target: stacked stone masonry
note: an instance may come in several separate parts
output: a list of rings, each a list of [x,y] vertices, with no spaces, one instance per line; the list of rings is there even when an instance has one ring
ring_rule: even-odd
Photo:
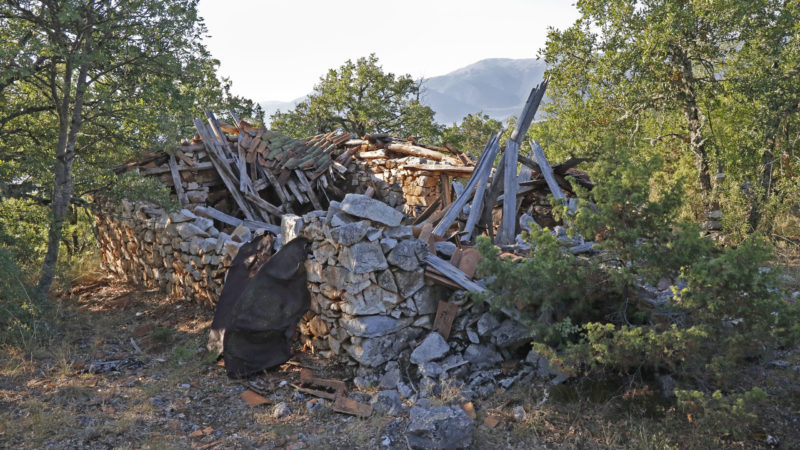
[[[404,214],[415,217],[422,213],[429,205],[439,198],[442,192],[442,184],[438,173],[422,171],[403,167],[407,165],[432,163],[424,158],[411,156],[400,158],[389,158],[358,160],[353,159],[354,169],[349,171],[351,186],[357,190],[359,186],[363,187],[361,191],[373,185],[376,190],[375,197],[394,207],[401,208]]]
[[[307,262],[309,291],[312,295],[312,307],[299,326],[304,346],[324,356],[338,358],[372,367],[383,364],[432,327],[438,301],[447,298],[450,292],[446,288],[426,282],[420,262],[428,246],[413,236],[411,227],[400,223],[404,217],[402,213],[376,200],[358,194],[348,194],[342,202],[332,202],[328,211],[313,211],[301,217],[286,215],[282,239],[290,239],[299,232],[312,240],[312,255]],[[217,229],[213,220],[198,216],[186,209],[170,214],[149,204],[123,201],[116,209],[107,204],[103,210],[116,212],[96,216],[97,230],[105,268],[132,283],[165,290],[169,295],[191,299],[213,307],[222,289],[225,275],[240,246],[255,234],[241,226],[227,232]]]

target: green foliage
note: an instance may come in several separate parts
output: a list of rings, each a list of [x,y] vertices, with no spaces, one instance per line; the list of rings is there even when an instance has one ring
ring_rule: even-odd
[[[748,359],[764,354],[764,349],[793,345],[800,337],[800,309],[783,300],[785,294],[776,287],[777,270],[767,268],[773,256],[767,241],[755,235],[734,248],[716,248],[710,239],[701,237],[698,228],[676,222],[681,196],[679,185],[665,186],[649,181],[651,172],[660,168],[653,160],[598,165],[602,180],[590,194],[584,191],[577,213],[568,216],[564,209],[561,213],[579,232],[602,239],[599,256],[590,258],[576,256],[562,248],[549,230],[534,231],[525,237],[531,246],[530,257],[517,261],[500,258],[499,251],[485,238],[477,243],[483,257],[478,268],[487,278],[488,293],[480,297],[496,308],[516,308],[528,322],[537,347],[566,372],[574,375],[610,372],[634,373],[643,367],[652,372],[670,372],[684,380],[703,379],[718,386],[729,386]],[[639,294],[641,283],[661,279],[674,280],[673,299],[650,299]]]
[[[46,326],[42,319],[45,312],[49,306],[45,300],[36,296],[32,287],[30,273],[18,265],[20,246],[16,244],[16,239],[8,234],[3,221],[0,221],[0,279],[4,280],[0,284],[0,345],[21,345],[27,348],[30,343],[45,338],[43,331]]]
[[[466,153],[479,157],[490,137],[499,131],[503,124],[496,120],[491,118],[486,114],[479,112],[474,114],[469,114],[463,118],[460,124],[453,124],[443,130],[441,140]]]
[[[718,433],[727,435],[739,439],[752,432],[762,422],[758,411],[766,406],[767,394],[761,389],[756,387],[743,393],[724,395],[719,389],[710,394],[694,390],[676,390],[678,405],[690,421],[701,427],[717,430]]]
[[[597,237],[603,240],[598,247],[607,251],[615,260],[636,265],[630,272],[654,280],[664,276],[673,277],[688,263],[710,255],[713,245],[710,240],[698,238],[699,230],[693,223],[677,223],[677,216],[683,196],[682,182],[660,183],[652,177],[663,166],[658,156],[636,158],[620,150],[615,157],[598,162],[592,175],[602,181],[590,193],[576,186],[581,197],[577,211],[568,217],[566,206],[557,207],[556,214],[573,222],[574,230],[588,237]]]
[[[30,200],[13,205],[22,219],[14,227],[31,229],[19,234],[18,243],[35,252],[16,252],[30,259],[40,259],[46,248],[40,287],[49,286],[56,263],[70,260],[84,247],[73,244],[84,240],[89,229],[73,206],[85,204],[90,193],[129,189],[132,194],[156,193],[154,200],[165,204],[163,196],[132,179],[114,180],[111,168],[146,152],[169,147],[194,134],[192,118],[202,116],[203,109],[230,110],[256,123],[263,120],[263,112],[252,101],[231,95],[231,81],[217,77],[218,62],[211,57],[201,40],[206,31],[194,0],[138,0],[126,2],[46,2],[29,0],[0,3],[0,197]],[[67,258],[59,257],[61,245],[70,253]],[[44,228],[52,228],[53,233],[41,233]]]
[[[702,220],[706,208],[720,206],[730,218],[725,229],[736,243],[755,230],[796,240],[796,234],[789,236],[771,229],[775,223],[786,225],[789,215],[783,210],[776,221],[774,206],[788,203],[797,196],[789,181],[797,178],[799,140],[789,137],[800,121],[797,99],[800,87],[796,81],[800,56],[800,4],[792,1],[750,1],[716,0],[693,2],[677,0],[638,1],[632,0],[590,0],[578,2],[579,19],[567,29],[551,29],[541,55],[548,64],[551,80],[547,95],[552,101],[542,106],[549,120],[533,126],[537,137],[550,154],[562,158],[568,155],[593,157],[599,161],[612,157],[619,147],[631,148],[634,155],[658,155],[665,163],[660,169],[666,179],[691,174],[684,193],[685,211]],[[710,178],[718,172],[726,173],[726,195],[720,195]]]
[[[388,133],[403,137],[414,137],[424,141],[432,142],[440,135],[440,129],[433,121],[434,111],[419,102],[420,88],[410,75],[397,76],[383,71],[376,56],[372,54],[354,61],[349,60],[337,69],[331,69],[314,88],[314,92],[291,111],[284,113],[278,111],[271,118],[271,127],[288,135],[299,138],[340,129],[361,136],[368,133]]]

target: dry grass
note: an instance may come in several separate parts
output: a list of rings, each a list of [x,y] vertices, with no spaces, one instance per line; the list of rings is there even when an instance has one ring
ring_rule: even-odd
[[[280,380],[297,381],[300,367],[288,364],[259,378],[271,402],[287,401],[293,414],[280,420],[273,417],[271,405],[251,408],[238,398],[245,386],[224,376],[224,369],[214,364],[202,350],[212,312],[190,303],[169,299],[157,291],[135,290],[108,280],[91,280],[60,297],[55,332],[47,342],[4,348],[0,362],[0,447],[42,448],[47,447],[190,448],[212,444],[210,448],[253,447],[274,449],[296,444],[305,448],[379,448],[387,436],[393,448],[406,448],[403,432],[408,419],[406,411],[395,418],[378,415],[362,419],[335,413],[327,406],[312,413],[305,410],[305,400],[295,397],[292,387],[278,387]],[[763,447],[767,433],[779,436],[783,449],[800,446],[800,434],[795,430],[800,411],[800,380],[795,370],[767,370],[753,380],[772,395],[767,428],[743,441],[732,441],[716,434],[714,429],[700,428],[673,410],[648,407],[649,393],[643,389],[631,391],[626,387],[594,389],[578,383],[552,389],[543,381],[518,383],[485,399],[474,400],[478,424],[474,437],[474,448],[742,448]],[[298,354],[296,361],[321,376],[350,380],[354,374],[350,370],[308,354]],[[88,362],[131,358],[142,361],[143,367],[106,374],[82,373]],[[439,395],[430,400],[433,405],[463,404],[465,399],[457,380],[444,381]],[[793,364],[800,364],[800,353],[791,351],[784,357]],[[515,420],[512,410],[519,405],[525,409],[526,418]],[[493,428],[483,424],[488,416],[500,417],[500,423]],[[130,343],[132,336],[145,353],[139,354]],[[363,393],[367,396],[378,392],[373,385]]]

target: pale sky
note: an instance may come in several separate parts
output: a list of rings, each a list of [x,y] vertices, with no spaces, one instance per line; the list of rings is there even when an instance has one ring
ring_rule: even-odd
[[[208,28],[207,45],[213,56],[221,61],[220,74],[232,78],[234,93],[260,102],[269,100],[288,101],[308,94],[328,69],[337,68],[346,61],[375,53],[385,71],[397,74],[411,74],[414,78],[439,76],[485,58],[535,58],[545,42],[548,27],[566,28],[578,17],[573,0],[404,0],[400,1],[360,0],[318,1],[302,0],[266,1],[248,0],[200,0],[199,10]]]

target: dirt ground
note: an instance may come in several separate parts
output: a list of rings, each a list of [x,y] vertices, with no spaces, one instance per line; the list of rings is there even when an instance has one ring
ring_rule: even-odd
[[[204,349],[213,311],[185,301],[170,299],[160,292],[132,288],[107,278],[75,286],[57,299],[55,337],[46,346],[34,345],[5,349],[0,362],[0,448],[278,448],[295,449],[408,448],[404,435],[410,404],[395,416],[376,414],[362,418],[334,412],[329,401],[321,402],[295,390],[301,368],[311,369],[315,375],[346,381],[350,399],[368,403],[377,386],[357,387],[353,384],[354,370],[300,351],[288,364],[252,379],[241,381],[227,379],[224,370]],[[769,448],[766,437],[775,434],[781,448],[797,448],[800,444],[797,428],[800,389],[795,369],[779,368],[789,386],[783,393],[794,398],[775,399],[773,426],[742,441],[731,441],[689,421],[666,420],[646,395],[637,400],[636,390],[611,388],[596,396],[577,383],[551,388],[544,382],[513,386],[507,391],[499,390],[489,398],[474,401],[477,425],[473,448]],[[429,400],[431,405],[462,405],[466,402],[455,387]],[[271,403],[250,407],[240,396],[246,389],[262,394]],[[290,413],[277,419],[273,413],[279,402],[287,403]]]

